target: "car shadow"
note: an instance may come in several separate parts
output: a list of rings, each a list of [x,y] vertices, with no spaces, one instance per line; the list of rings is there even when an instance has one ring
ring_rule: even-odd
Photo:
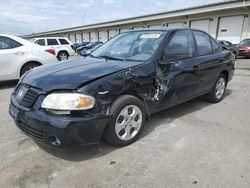
[[[1,81],[0,84],[0,91],[2,89],[6,89],[13,88],[17,85],[18,81],[19,80],[14,80],[10,81]]]
[[[72,161],[77,162],[84,161],[103,156],[111,152],[120,148],[115,147],[108,144],[103,140],[99,145],[87,146],[78,146],[70,148],[57,148],[39,143],[37,143],[40,148],[46,152],[54,156],[68,161]],[[212,103],[207,102],[203,100],[203,96],[198,98],[194,99],[184,103],[177,106],[157,113],[153,115],[150,120],[146,123],[143,131],[141,135],[138,140],[142,139],[153,132],[156,128],[164,123],[170,123],[175,120],[185,115],[189,114],[207,107],[211,105]],[[232,92],[233,90],[227,89],[225,95],[226,99]]]

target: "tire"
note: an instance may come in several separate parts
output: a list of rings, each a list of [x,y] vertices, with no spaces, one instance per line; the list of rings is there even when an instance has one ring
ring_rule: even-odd
[[[233,52],[235,59],[237,59],[237,52],[235,51]]]
[[[103,136],[106,141],[112,145],[116,146],[121,147],[128,145],[132,143],[138,138],[142,131],[145,123],[146,117],[146,111],[143,103],[137,98],[133,96],[128,95],[124,95],[120,97],[112,104],[110,111],[113,116],[110,122],[107,126],[104,132]],[[136,113],[133,115],[131,114]]]
[[[67,60],[69,56],[67,52],[59,52],[57,56],[57,58],[59,61],[63,61]]]
[[[214,103],[217,103],[221,101],[224,97],[227,85],[227,79],[225,75],[224,74],[220,74],[220,75],[216,81],[216,82],[211,91],[205,96],[207,101]]]
[[[28,63],[24,65],[21,69],[20,73],[20,77],[22,77],[25,73],[33,68],[40,66],[40,64],[36,63]]]

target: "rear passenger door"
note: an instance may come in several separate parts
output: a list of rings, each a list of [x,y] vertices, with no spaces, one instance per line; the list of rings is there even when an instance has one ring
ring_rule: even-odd
[[[50,38],[48,39],[47,40],[47,46],[55,50],[56,54],[56,56],[57,56],[60,49],[60,45],[57,39],[55,38]]]
[[[200,90],[201,94],[210,91],[222,69],[224,56],[221,52],[221,49],[217,42],[214,39],[204,32],[200,31],[193,31],[197,47],[197,60],[199,63],[198,69],[197,73],[200,75],[202,83],[201,86]]]

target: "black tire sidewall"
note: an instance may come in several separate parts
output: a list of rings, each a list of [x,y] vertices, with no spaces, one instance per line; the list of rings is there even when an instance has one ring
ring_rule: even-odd
[[[31,67],[36,68],[34,67],[40,66],[38,64],[34,63],[27,63],[29,64],[24,65],[21,70],[20,73],[20,77],[24,76],[22,75],[25,74],[30,68]]]
[[[146,117],[146,112],[144,104],[137,98],[129,95],[125,95],[120,97],[112,104],[110,111],[113,117],[107,126],[104,133],[104,139],[110,143],[111,144],[117,146],[125,146],[130,144],[136,140],[140,135],[143,129],[145,123]],[[130,140],[126,141],[119,139],[119,138],[116,134],[115,130],[115,126],[117,118],[117,117],[124,108],[129,105],[134,105],[138,107],[141,110],[142,114],[142,122],[141,127],[139,131],[135,137]]]
[[[67,56],[67,60],[69,56],[68,55],[66,52],[59,52],[57,57],[59,61],[63,61],[62,60],[60,57],[61,54],[65,54]]]

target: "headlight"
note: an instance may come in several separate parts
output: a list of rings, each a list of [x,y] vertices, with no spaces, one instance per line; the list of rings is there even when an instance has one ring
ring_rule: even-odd
[[[41,106],[43,108],[55,110],[84,110],[93,108],[95,104],[95,100],[93,97],[82,94],[76,93],[52,93],[45,98]]]

